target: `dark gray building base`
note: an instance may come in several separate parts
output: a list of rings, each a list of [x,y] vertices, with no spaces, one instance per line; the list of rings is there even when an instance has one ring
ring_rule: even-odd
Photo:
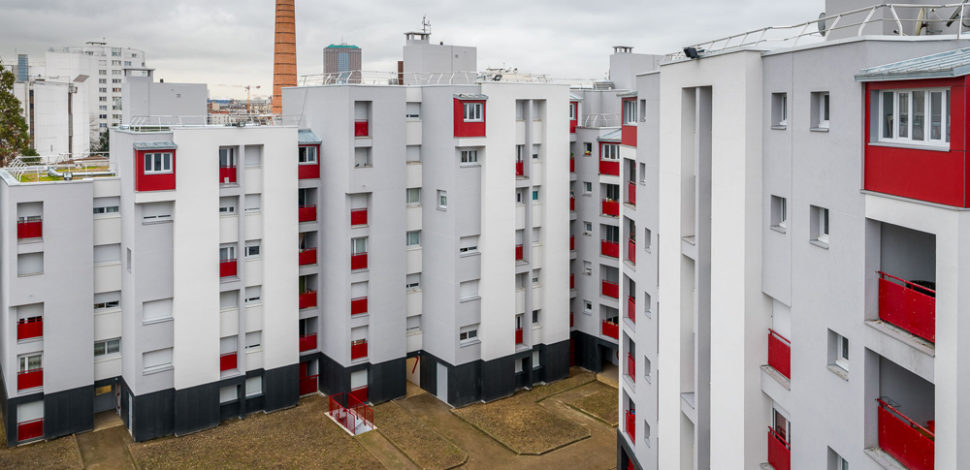
[[[617,431],[617,470],[626,470],[630,469],[641,470],[642,468],[637,460],[635,455],[628,445],[619,428]]]
[[[573,343],[573,357],[575,365],[579,366],[594,372],[602,372],[604,363],[610,363],[612,358],[610,355],[615,355],[618,349],[618,345],[580,331],[571,331],[571,339]]]

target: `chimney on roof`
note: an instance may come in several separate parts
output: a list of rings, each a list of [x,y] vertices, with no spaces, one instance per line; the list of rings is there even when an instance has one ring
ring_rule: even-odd
[[[276,0],[275,44],[274,51],[274,76],[272,102],[272,110],[275,115],[281,113],[281,88],[297,86],[297,78],[295,32],[295,9],[294,0]]]
[[[631,46],[614,46],[613,48],[614,54],[632,54],[633,52],[633,47]]]

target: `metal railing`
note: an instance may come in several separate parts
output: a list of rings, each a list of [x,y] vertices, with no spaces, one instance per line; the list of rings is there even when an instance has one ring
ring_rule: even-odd
[[[418,72],[400,73],[392,71],[370,71],[338,72],[301,75],[298,80],[298,86],[318,86],[351,84],[360,85],[469,85],[487,82],[566,84],[582,87],[591,87],[596,80],[591,78],[567,78],[553,77],[546,74],[540,74],[520,72],[516,69],[489,68],[483,71],[441,72]]]
[[[140,131],[151,131],[166,130],[172,127],[209,127],[228,126],[243,127],[266,126],[297,126],[301,124],[303,115],[253,114],[207,114],[205,115],[144,115],[132,116],[127,124],[122,124],[119,128]]]
[[[582,121],[581,127],[594,128],[598,128],[619,127],[621,124],[620,115],[616,113],[599,113],[597,114],[589,114],[584,117]]]

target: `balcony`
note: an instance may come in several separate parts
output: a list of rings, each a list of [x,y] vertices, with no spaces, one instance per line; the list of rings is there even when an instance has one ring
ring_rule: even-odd
[[[620,172],[619,161],[600,160],[599,165],[599,173],[602,175],[608,175],[619,176]]]
[[[367,119],[362,120],[358,119],[359,120],[355,120],[354,127],[354,137],[365,137],[369,136],[369,123]]]
[[[42,337],[43,333],[43,322],[41,317],[37,317],[19,321],[17,325],[17,341]]]
[[[42,220],[29,220],[25,221],[18,221],[17,230],[17,238],[21,239],[38,238],[42,237]]]
[[[17,391],[34,388],[43,386],[43,369],[41,368],[40,368],[19,372],[17,376]]]
[[[635,298],[634,296],[628,296],[627,305],[627,316],[634,324],[636,321]]]
[[[570,236],[570,242],[569,246],[570,251],[575,251],[575,238],[574,236]]]
[[[624,427],[625,431],[629,438],[631,442],[636,442],[636,418],[635,411],[626,410],[624,413],[625,417],[625,423]]]
[[[43,418],[36,419],[17,423],[17,441],[20,442],[36,438],[42,437],[44,432],[43,429]]]
[[[524,258],[523,245],[518,243],[515,247],[515,260],[518,261],[522,261]]]
[[[775,369],[785,377],[791,379],[790,369],[791,345],[790,341],[773,330],[769,330],[768,357],[768,365]]]
[[[575,278],[574,274],[570,274],[570,289],[575,289]]]
[[[227,167],[223,167],[221,166],[219,170],[219,184],[229,184],[237,182],[237,170],[235,166]]]
[[[230,259],[226,260],[220,260],[220,278],[228,277],[237,276],[238,267],[238,263],[236,259]]]
[[[930,470],[934,468],[934,432],[932,428],[932,422],[928,423],[929,429],[918,424],[881,399],[876,399],[879,405],[878,414],[878,443],[881,450],[895,459],[907,468],[913,470]]]
[[[790,470],[791,466],[790,445],[784,438],[769,426],[768,433],[768,463],[776,470]]]
[[[605,199],[602,202],[602,214],[604,215],[618,217],[619,215],[619,203],[616,201]]]
[[[607,240],[601,240],[601,253],[602,255],[614,258],[618,258],[620,249],[619,247],[619,243]]]
[[[628,239],[627,248],[627,258],[631,263],[636,264],[636,245],[634,239]]]
[[[366,252],[359,253],[351,255],[351,271],[356,270],[367,269],[368,265],[368,256]]]
[[[317,248],[312,248],[310,249],[306,249],[300,250],[298,258],[300,266],[308,265],[312,265],[317,263]]]
[[[302,309],[316,307],[317,303],[317,295],[316,291],[306,291],[299,294],[299,308]]]
[[[351,299],[351,306],[350,304],[351,315],[363,314],[368,312],[368,298],[365,296]]]
[[[602,295],[618,299],[619,293],[619,288],[618,284],[610,281],[602,280],[601,285],[601,291]]]
[[[220,354],[220,372],[237,369],[238,363],[238,357],[236,352]]]
[[[317,334],[316,333],[308,335],[299,337],[299,352],[303,352],[312,350],[317,348]]]
[[[619,335],[619,327],[617,323],[609,322],[611,321],[603,320],[602,325],[601,331],[603,335],[614,339],[618,339]]]
[[[911,282],[889,274],[879,271],[880,278],[878,285],[879,318],[884,321],[930,342],[935,342],[935,290],[922,284],[931,284],[925,281]]]
[[[570,206],[570,211],[575,211],[575,197],[570,197],[570,203],[569,208]]]
[[[634,382],[636,381],[635,377],[636,377],[635,359],[633,355],[628,353],[627,360],[627,376]]]
[[[298,212],[298,222],[308,222],[315,221],[317,212],[315,204],[312,206],[303,206],[299,207]]]
[[[365,357],[368,355],[368,346],[366,340],[356,340],[351,343],[351,359],[353,360]]]
[[[350,215],[350,220],[351,226],[367,225],[368,221],[368,210],[365,208],[361,209],[355,209],[351,210]]]
[[[315,179],[320,177],[320,166],[318,161],[313,163],[300,163],[298,166],[298,179]]]
[[[575,160],[574,158],[570,158],[570,172],[573,173],[575,172]]]
[[[634,182],[630,181],[627,186],[628,191],[627,196],[627,203],[636,206],[636,185]]]
[[[524,343],[523,342],[523,329],[521,328],[516,328],[515,331],[515,343],[516,345]]]
[[[524,175],[524,162],[522,161],[516,161],[515,166],[515,175],[518,177],[523,177]]]

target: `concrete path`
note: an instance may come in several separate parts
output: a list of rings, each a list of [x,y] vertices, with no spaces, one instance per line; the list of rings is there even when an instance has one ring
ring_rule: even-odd
[[[127,470],[134,469],[127,445],[132,440],[124,426],[115,426],[97,431],[81,433],[76,435],[77,442],[85,469],[97,470],[101,469],[108,470],[122,469]]]

